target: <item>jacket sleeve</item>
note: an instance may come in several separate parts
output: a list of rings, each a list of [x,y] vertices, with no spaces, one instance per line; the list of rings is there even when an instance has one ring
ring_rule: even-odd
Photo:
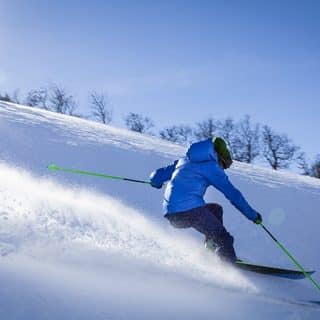
[[[210,184],[223,193],[226,198],[244,215],[250,220],[255,221],[258,216],[257,212],[250,206],[244,197],[241,193],[237,188],[233,186],[228,177],[225,173],[220,167],[216,166],[216,168],[210,172],[212,172],[209,177]]]
[[[177,159],[174,163],[166,167],[160,168],[152,172],[150,176],[150,181],[152,186],[157,188],[161,188],[164,182],[165,182],[171,179],[171,177],[175,169],[175,168],[178,161]]]

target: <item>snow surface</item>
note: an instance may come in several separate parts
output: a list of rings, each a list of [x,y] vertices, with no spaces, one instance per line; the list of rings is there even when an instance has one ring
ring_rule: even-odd
[[[51,163],[67,167],[146,180],[153,169],[167,164],[184,154],[185,148],[151,137],[125,130],[51,112],[0,102],[0,310],[0,319],[213,319],[320,319],[319,307],[304,304],[301,300],[320,300],[320,293],[306,280],[294,281],[241,272],[223,264],[203,248],[201,235],[192,230],[178,230],[171,228],[162,216],[162,192],[147,185],[50,171],[46,167]],[[243,164],[236,163],[230,173],[230,178],[256,209],[262,213],[266,225],[307,269],[320,270],[319,243],[319,229],[320,180]],[[292,268],[292,264],[260,227],[253,224],[232,207],[222,195],[213,189],[207,193],[207,201],[222,203],[225,213],[224,218],[226,226],[234,236],[238,255],[251,261]],[[320,282],[318,273],[313,277]]]

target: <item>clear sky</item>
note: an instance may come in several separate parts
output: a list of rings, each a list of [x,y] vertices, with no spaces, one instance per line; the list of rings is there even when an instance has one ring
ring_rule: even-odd
[[[232,117],[236,120],[248,113],[256,121],[270,125],[276,130],[287,134],[311,156],[320,153],[318,138],[320,134],[319,122],[320,118],[320,1],[264,1],[260,0],[248,1],[215,1],[133,0],[129,1],[65,0],[46,1],[36,0],[0,0],[0,91],[11,91],[17,88],[23,93],[31,89],[54,83],[60,84],[75,94],[85,113],[88,92],[94,90],[108,92],[114,107],[115,125],[123,125],[123,117],[129,112],[143,113],[153,119],[158,128],[174,124],[194,124],[210,116],[219,118]]]

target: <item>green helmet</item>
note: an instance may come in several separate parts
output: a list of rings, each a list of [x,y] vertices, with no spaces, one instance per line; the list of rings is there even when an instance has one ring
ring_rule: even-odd
[[[213,137],[213,139],[212,139],[215,150],[218,156],[218,159],[220,166],[221,164],[224,169],[228,169],[232,164],[232,156],[230,151],[227,146],[226,142],[220,137]]]

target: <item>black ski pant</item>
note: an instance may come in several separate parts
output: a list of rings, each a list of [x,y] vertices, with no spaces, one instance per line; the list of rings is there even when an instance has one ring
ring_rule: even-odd
[[[209,203],[204,206],[195,208],[187,211],[175,213],[167,213],[165,216],[175,228],[193,228],[205,235],[205,243],[213,242],[216,247],[216,251],[221,258],[230,262],[235,262],[236,256],[233,245],[234,239],[227,231],[223,225],[223,208],[219,204],[213,203]]]

